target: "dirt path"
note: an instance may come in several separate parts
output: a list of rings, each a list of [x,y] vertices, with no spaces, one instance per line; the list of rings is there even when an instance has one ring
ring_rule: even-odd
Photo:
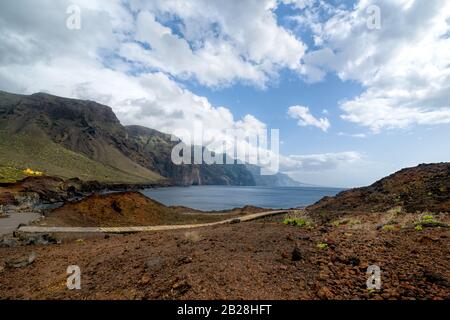
[[[240,222],[249,221],[261,218],[287,213],[289,210],[280,210],[278,211],[273,211],[251,214],[241,217],[237,217],[215,222],[198,224],[178,225],[143,226],[117,227],[54,227],[32,226],[23,226],[19,228],[19,232],[30,233],[122,233],[143,232],[160,231],[169,230],[188,229],[212,226],[226,224],[236,222]]]

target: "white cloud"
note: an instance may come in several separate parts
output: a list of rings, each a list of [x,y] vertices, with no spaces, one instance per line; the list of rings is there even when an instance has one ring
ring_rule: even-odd
[[[342,165],[355,163],[362,160],[362,155],[355,151],[346,151],[348,152],[328,153],[321,154],[299,155],[291,155],[288,157],[283,158],[281,162],[283,170],[287,172],[293,171],[294,172],[299,172],[317,171],[330,170],[335,169]]]
[[[298,70],[312,82],[322,80],[327,72],[334,72],[343,80],[359,81],[364,90],[361,95],[353,99],[342,102],[341,107],[344,112],[343,119],[371,128],[375,132],[385,129],[404,128],[415,125],[449,124],[450,118],[450,2],[446,0],[416,1],[404,0],[378,0],[374,1],[360,0],[354,7],[348,10],[341,8],[327,9],[330,15],[322,14],[318,8],[306,9],[305,13],[293,19],[312,30],[319,48],[306,54],[303,59],[306,64]],[[368,14],[366,10],[369,5],[378,5],[381,10],[381,30],[372,30],[367,27]]]
[[[289,31],[278,25],[274,11],[277,6],[276,0],[249,0],[244,2],[199,0],[186,2],[178,0],[133,1],[131,7],[138,12],[135,28],[135,38],[148,46],[141,46],[135,43],[126,43],[120,52],[127,57],[132,57],[145,66],[155,68],[181,78],[194,78],[204,85],[211,86],[226,86],[239,81],[264,87],[266,83],[277,76],[278,71],[282,68],[298,69],[306,46]]]
[[[367,136],[366,134],[362,133],[351,134],[342,132],[339,132],[338,135],[340,136],[344,136],[358,138],[366,138]]]
[[[328,186],[353,187],[358,186],[366,186],[385,176],[390,172],[396,171],[399,168],[391,163],[388,164],[372,161],[362,154],[354,151],[342,152],[312,155],[306,155],[294,156],[293,161],[297,162],[303,159],[304,167],[294,167],[293,171],[285,170],[291,177],[300,181],[317,185]]]
[[[136,34],[135,39],[148,45],[147,49],[135,42],[125,42],[120,49],[120,55],[139,64],[143,67],[160,70],[182,79],[195,78],[202,84],[209,86],[227,85],[236,79],[262,85],[267,81],[267,74],[258,66],[247,62],[242,59],[238,50],[226,42],[215,39],[208,40],[202,47],[193,52],[188,41],[172,33],[171,29],[165,27],[155,20],[155,16],[147,11],[141,11],[138,15],[136,23]]]
[[[298,120],[298,126],[313,126],[318,128],[325,132],[330,128],[330,121],[326,118],[317,118],[313,116],[310,112],[308,107],[302,106],[296,105],[298,106],[293,106],[289,107],[287,114],[292,118]]]

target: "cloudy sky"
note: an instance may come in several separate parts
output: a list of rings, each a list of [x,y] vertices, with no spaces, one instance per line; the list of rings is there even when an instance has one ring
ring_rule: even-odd
[[[228,129],[240,128],[245,130],[280,129],[281,170],[298,180],[313,184],[344,187],[364,185],[406,166],[427,162],[450,161],[450,0],[355,0],[351,1],[295,0],[122,0],[2,0],[0,4],[0,90],[21,93],[46,92],[62,96],[94,100],[111,106],[124,124],[140,124],[169,133],[201,125],[220,135]],[[75,17],[79,11],[80,29]]]

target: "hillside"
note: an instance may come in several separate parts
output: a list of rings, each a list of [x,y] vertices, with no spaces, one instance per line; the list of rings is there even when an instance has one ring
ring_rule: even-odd
[[[63,98],[41,93],[25,96],[0,91],[0,181],[8,182],[24,178],[23,169],[28,168],[43,172],[48,175],[64,178],[76,177],[85,180],[94,180],[110,183],[150,183],[166,181],[181,185],[270,185],[279,186],[285,183],[293,184],[293,180],[282,174],[265,177],[241,164],[231,165],[174,165],[170,159],[172,147],[179,142],[171,140],[169,135],[142,126],[123,126],[109,107],[91,101]]]
[[[333,197],[325,197],[315,204],[306,208],[311,214],[329,218],[334,215],[349,212],[384,212],[390,209],[401,207],[403,211],[413,213],[418,212],[429,211],[437,213],[442,212],[450,212],[450,163],[438,163],[434,164],[422,164],[415,167],[403,169],[389,176],[382,179],[367,187],[353,189],[344,191]]]
[[[9,172],[17,172],[24,168],[32,168],[50,175],[66,178],[78,177],[84,180],[96,180],[104,182],[144,183],[163,180],[162,176],[150,170],[139,165],[124,154],[126,143],[126,133],[110,108],[93,102],[61,98],[39,93],[28,96],[14,95],[0,91],[0,161],[3,167],[9,168]]]

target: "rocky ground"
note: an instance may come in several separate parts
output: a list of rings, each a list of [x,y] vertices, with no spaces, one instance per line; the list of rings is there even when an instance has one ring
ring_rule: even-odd
[[[294,299],[450,299],[450,232],[450,163],[420,166],[400,171],[367,187],[345,191],[332,198],[325,198],[304,210],[292,210],[286,215],[245,222],[183,230],[175,230],[123,235],[42,235],[34,239],[10,239],[0,242],[0,299]],[[67,202],[61,207],[50,212],[39,224],[54,226],[103,226],[194,223],[212,221],[262,210],[250,207],[207,215],[188,208],[164,206],[135,192],[126,192],[106,195],[94,195],[77,202]],[[75,264],[81,268],[81,290],[67,290],[67,267]],[[367,288],[368,266],[378,266],[381,271],[381,289]],[[52,196],[47,187],[31,191],[40,199]],[[13,190],[12,199],[27,195],[27,190],[23,185],[21,191]],[[0,204],[8,200],[8,192],[0,192]],[[62,189],[73,193],[73,188]]]
[[[282,223],[286,217],[268,218],[258,221],[197,229],[88,238],[68,239],[57,245],[22,246],[15,248],[0,248],[0,299],[295,299],[450,299],[449,279],[449,220],[447,215],[426,216],[393,211],[379,214],[357,214],[326,224],[318,224],[303,215],[294,214],[296,226]],[[69,265],[79,265],[82,273],[82,290],[68,290],[66,286],[66,270]],[[381,290],[368,290],[366,284],[368,277],[366,271],[369,265],[378,265],[381,269]]]

